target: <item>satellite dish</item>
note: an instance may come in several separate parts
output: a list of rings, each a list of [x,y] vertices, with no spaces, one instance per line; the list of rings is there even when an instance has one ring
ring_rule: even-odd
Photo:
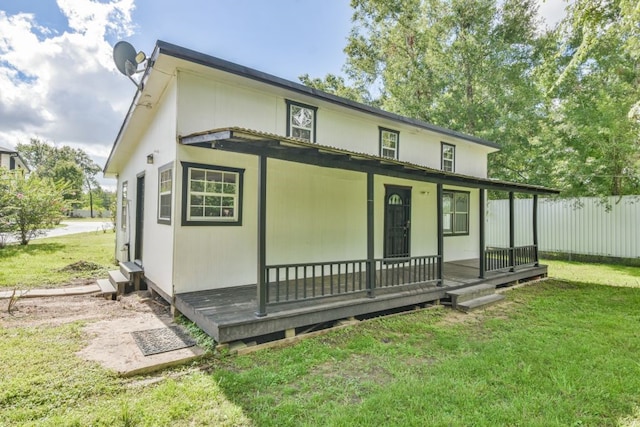
[[[131,77],[136,72],[138,64],[136,50],[130,43],[123,41],[118,41],[113,48],[113,58],[117,68],[122,74]],[[145,55],[141,52],[143,56]]]

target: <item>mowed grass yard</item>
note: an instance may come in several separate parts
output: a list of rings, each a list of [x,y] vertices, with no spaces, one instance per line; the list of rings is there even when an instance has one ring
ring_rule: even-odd
[[[505,425],[550,426],[632,426],[640,424],[640,298],[638,268],[553,262],[550,273],[557,278],[506,291],[507,301],[484,311],[466,315],[441,307],[371,320],[282,348],[265,350],[240,357],[212,352],[207,358],[185,367],[168,370],[154,376],[123,379],[74,355],[88,340],[80,322],[53,327],[0,328],[0,425],[86,426],[90,425],[153,426],[212,425],[307,426],[488,426]],[[0,267],[6,266],[2,257]]]

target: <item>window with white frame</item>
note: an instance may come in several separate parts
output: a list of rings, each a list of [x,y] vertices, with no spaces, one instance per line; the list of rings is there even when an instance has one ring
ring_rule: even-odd
[[[384,128],[380,128],[380,156],[393,159],[398,159],[399,137],[399,132]]]
[[[173,163],[166,164],[168,165],[163,166],[158,169],[158,215],[157,222],[163,224],[171,224],[172,208],[172,203]]]
[[[287,115],[288,119],[287,126],[287,136],[298,138],[311,142],[315,142],[316,124],[316,117],[317,107],[302,104],[287,100]]]
[[[125,230],[127,226],[127,218],[128,196],[128,181],[123,181],[121,188],[121,230]]]
[[[442,142],[442,155],[441,170],[448,172],[455,172],[455,146],[450,144]]]
[[[183,225],[241,225],[242,191],[243,169],[239,169],[199,164],[183,163]]]
[[[443,197],[442,201],[443,205],[443,231],[445,235],[469,235],[469,202],[470,192],[455,191],[443,191]]]

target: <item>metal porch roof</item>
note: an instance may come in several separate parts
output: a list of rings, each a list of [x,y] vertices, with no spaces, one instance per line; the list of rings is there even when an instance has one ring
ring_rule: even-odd
[[[180,144],[255,155],[264,155],[272,158],[325,167],[364,172],[415,180],[491,190],[516,192],[532,194],[558,194],[559,190],[538,186],[476,177],[443,171],[411,163],[314,143],[300,139],[237,127],[226,127],[178,137]]]

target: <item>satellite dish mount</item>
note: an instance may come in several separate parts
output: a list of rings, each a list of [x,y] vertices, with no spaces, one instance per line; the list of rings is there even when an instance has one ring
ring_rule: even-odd
[[[130,43],[123,41],[118,41],[113,48],[113,58],[116,66],[120,73],[128,77],[136,86],[140,91],[142,88],[142,84],[134,79],[132,76],[145,71],[146,65],[142,67],[142,69],[138,70],[139,65],[147,60],[145,53],[141,51],[136,53],[135,48]]]

